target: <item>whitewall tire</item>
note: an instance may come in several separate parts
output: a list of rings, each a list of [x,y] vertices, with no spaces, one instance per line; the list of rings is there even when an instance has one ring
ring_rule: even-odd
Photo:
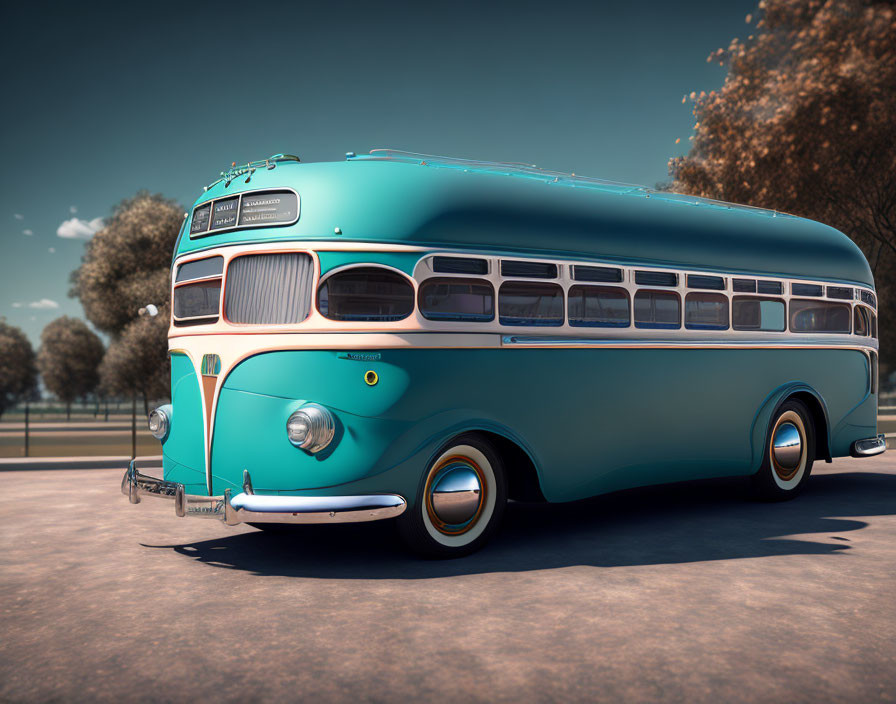
[[[399,531],[406,544],[414,551],[427,556],[446,558],[467,555],[483,546],[492,536],[501,520],[506,502],[506,483],[500,458],[489,443],[477,434],[469,433],[457,437],[441,448],[424,472],[414,504],[398,520]]]
[[[789,399],[778,408],[770,424],[765,443],[763,464],[753,479],[754,488],[761,499],[771,501],[787,500],[796,496],[804,487],[810,475],[815,456],[815,430],[811,415],[805,404],[795,399]]]

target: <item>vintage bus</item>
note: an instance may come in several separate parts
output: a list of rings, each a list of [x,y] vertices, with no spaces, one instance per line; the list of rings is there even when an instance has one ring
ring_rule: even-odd
[[[827,226],[785,214],[516,165],[463,160],[379,150],[338,162],[304,163],[285,154],[231,169],[206,189],[186,217],[172,263],[171,403],[152,412],[149,426],[163,447],[163,478],[146,475],[131,463],[121,488],[134,504],[144,495],[172,499],[178,516],[205,516],[264,528],[286,523],[334,523],[394,519],[403,538],[417,551],[434,556],[459,556],[479,548],[494,532],[508,499],[563,502],[649,484],[738,475],[751,476],[757,495],[770,501],[790,498],[803,489],[815,460],[881,454],[886,446],[877,432],[878,344],[875,289],[867,261],[849,237]]]

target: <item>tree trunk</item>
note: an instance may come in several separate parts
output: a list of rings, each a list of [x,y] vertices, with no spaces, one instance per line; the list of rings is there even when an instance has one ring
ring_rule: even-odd
[[[71,402],[67,402],[66,405],[66,422],[70,422],[71,412]]]
[[[145,416],[149,417],[148,416],[149,414],[148,405],[148,400],[147,395],[145,390],[142,392],[144,409]]]

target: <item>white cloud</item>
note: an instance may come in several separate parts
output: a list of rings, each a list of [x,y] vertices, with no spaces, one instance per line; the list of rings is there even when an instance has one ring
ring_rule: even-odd
[[[102,218],[95,218],[89,221],[74,217],[63,222],[57,229],[57,235],[62,238],[73,239],[89,239],[104,226]]]
[[[29,303],[17,302],[12,303],[12,307],[19,308],[27,307],[32,309],[43,310],[59,309],[59,304],[55,301],[47,298],[43,298]]]
[[[30,229],[25,229],[24,231],[23,229],[23,234],[27,236],[31,236],[33,235],[33,231]]]
[[[50,254],[54,254],[56,251],[57,250],[53,247],[50,247],[48,250],[48,251]]]
[[[59,304],[57,302],[47,298],[43,298],[38,301],[30,302],[28,305],[29,308],[43,310],[55,309],[59,308]]]
[[[17,213],[16,214],[15,212],[14,217],[16,220],[22,220],[24,219],[24,215]]]
[[[75,215],[78,211],[77,207],[73,205],[69,207],[70,214]]]

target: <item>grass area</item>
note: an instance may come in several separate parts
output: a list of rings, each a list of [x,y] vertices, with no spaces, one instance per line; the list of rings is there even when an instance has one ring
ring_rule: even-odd
[[[878,420],[878,432],[887,434],[892,433],[896,433],[896,421],[890,420]]]
[[[90,432],[69,433],[61,432],[34,434],[30,439],[30,457],[98,456],[118,456],[131,454],[131,436],[129,431],[96,433]],[[24,438],[22,434],[4,434],[0,436],[0,458],[24,457]],[[161,444],[147,432],[137,432],[137,455],[161,455]]]
[[[66,422],[66,413],[32,411],[28,416],[31,423],[44,422]],[[96,415],[92,412],[81,412],[77,413],[73,412],[69,422],[97,422],[101,423],[106,420],[104,412]],[[24,412],[6,412],[0,419],[1,423],[24,422]],[[125,421],[130,422],[131,418],[130,413],[118,413],[110,411],[108,421]],[[137,414],[137,420],[138,426],[147,420],[140,408]]]

